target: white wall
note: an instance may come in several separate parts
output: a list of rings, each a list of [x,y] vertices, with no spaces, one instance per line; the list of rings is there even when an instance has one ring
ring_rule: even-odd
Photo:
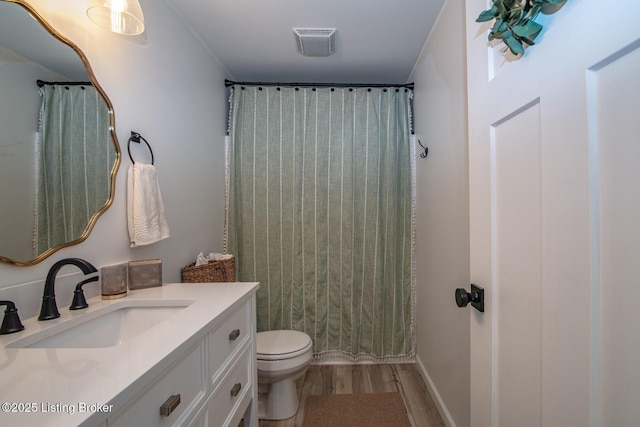
[[[73,40],[87,55],[97,79],[114,105],[117,135],[123,152],[113,205],[98,221],[91,235],[82,244],[61,250],[34,267],[22,267],[0,264],[0,299],[17,299],[19,313],[26,318],[37,314],[42,292],[42,282],[49,268],[55,261],[67,257],[82,257],[98,267],[115,264],[132,259],[162,258],[164,282],[180,281],[180,268],[194,260],[199,251],[221,251],[223,243],[224,205],[224,136],[226,129],[226,98],[224,82],[227,72],[201,45],[163,0],[141,0],[147,25],[144,35],[130,38],[113,34],[96,27],[86,16],[87,2],[72,0],[30,0],[31,4],[63,35]],[[171,233],[171,238],[146,247],[130,248],[126,223],[126,172],[130,162],[125,148],[131,129],[140,132],[152,146]],[[73,268],[64,268],[56,290],[59,305],[64,307],[72,294],[72,285],[79,277]]]
[[[430,149],[427,159],[417,158],[417,308],[417,345],[418,361],[448,425],[462,427],[470,425],[469,340],[469,308],[461,309],[455,305],[454,290],[459,287],[469,288],[469,218],[467,156],[465,14],[463,0],[447,0],[415,66],[412,79],[415,83],[415,129],[418,139]]]

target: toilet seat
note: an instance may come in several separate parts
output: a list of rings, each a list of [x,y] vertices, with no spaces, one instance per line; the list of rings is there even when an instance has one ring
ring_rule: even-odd
[[[309,351],[312,346],[312,340],[308,335],[302,332],[290,330],[271,330],[257,333],[257,359],[265,361],[273,361],[293,358]]]

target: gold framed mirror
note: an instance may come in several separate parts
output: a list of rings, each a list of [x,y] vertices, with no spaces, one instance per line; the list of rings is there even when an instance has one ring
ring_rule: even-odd
[[[36,265],[59,249],[80,243],[88,237],[98,218],[112,205],[115,189],[115,177],[121,161],[121,152],[115,132],[115,120],[112,104],[96,79],[85,55],[72,41],[64,37],[27,3],[21,0],[0,0],[0,261],[22,266]]]

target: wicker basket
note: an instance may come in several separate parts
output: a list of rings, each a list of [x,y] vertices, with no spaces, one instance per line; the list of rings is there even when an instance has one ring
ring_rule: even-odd
[[[182,269],[182,283],[189,283],[222,282],[235,282],[235,258],[233,257],[224,260],[210,261],[206,264],[196,266],[195,262],[183,268]]]

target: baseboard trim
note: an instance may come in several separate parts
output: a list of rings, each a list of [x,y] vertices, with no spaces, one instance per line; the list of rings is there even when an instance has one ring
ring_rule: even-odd
[[[419,356],[416,356],[416,362],[418,369],[424,380],[426,384],[428,390],[431,396],[434,401],[439,412],[444,422],[447,427],[457,427],[457,426],[448,410],[446,405],[432,380],[429,375],[426,369]]]

